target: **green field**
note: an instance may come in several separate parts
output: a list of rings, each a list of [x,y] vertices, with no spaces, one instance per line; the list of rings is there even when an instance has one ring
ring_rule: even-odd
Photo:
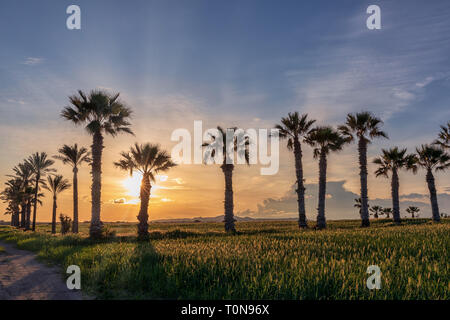
[[[402,226],[394,226],[391,221],[381,219],[372,223],[371,228],[359,229],[359,221],[330,222],[327,230],[319,231],[313,230],[299,231],[295,222],[253,222],[237,223],[238,235],[228,235],[224,233],[222,224],[202,223],[192,224],[151,224],[151,241],[144,243],[135,242],[135,224],[107,224],[117,235],[101,242],[94,242],[86,238],[88,225],[82,223],[80,236],[51,236],[49,225],[38,225],[38,233],[25,232],[0,225],[0,240],[17,243],[19,248],[37,252],[40,258],[61,265],[63,274],[66,267],[73,264],[80,266],[82,274],[82,289],[89,295],[102,299],[372,299],[450,299],[450,278],[448,250],[450,246],[450,219],[445,219],[437,225],[425,219],[405,220]],[[378,265],[382,272],[382,289],[369,291],[366,286],[368,276],[366,272],[368,265]]]

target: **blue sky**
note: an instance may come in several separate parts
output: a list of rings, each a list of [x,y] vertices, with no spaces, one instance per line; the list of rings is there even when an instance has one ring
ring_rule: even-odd
[[[87,90],[99,87],[121,92],[123,97],[135,110],[135,131],[146,138],[169,141],[170,132],[179,127],[191,128],[193,119],[202,119],[209,124],[237,125],[245,128],[257,126],[270,127],[291,111],[307,112],[321,123],[339,124],[348,112],[369,110],[383,118],[390,140],[378,142],[370,152],[373,157],[383,147],[399,145],[411,148],[434,139],[441,125],[450,120],[450,1],[444,1],[256,1],[172,1],[47,1],[2,0],[0,4],[0,150],[0,174],[5,175],[11,166],[40,145],[50,151],[61,141],[58,132],[82,134],[79,129],[72,129],[58,117],[59,110],[67,104],[67,96],[79,89]],[[355,192],[357,184],[354,175],[347,174],[349,158],[356,151],[349,147],[330,169],[331,180],[347,181],[346,187]],[[77,31],[66,30],[66,8],[71,4],[80,5],[82,13],[82,29]],[[373,3],[381,6],[382,30],[366,29],[366,8]],[[420,176],[406,178],[416,185],[403,192],[426,192]],[[450,187],[447,174],[441,180],[441,193]],[[315,178],[315,163],[311,159],[311,183]],[[291,172],[287,169],[280,179],[289,179]],[[127,144],[130,139],[120,138],[118,144]],[[288,158],[285,167],[291,166]]]

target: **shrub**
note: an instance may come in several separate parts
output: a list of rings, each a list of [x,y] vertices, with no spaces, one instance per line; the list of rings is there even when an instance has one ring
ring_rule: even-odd
[[[61,234],[63,234],[63,235],[69,232],[70,230],[72,221],[71,218],[62,214],[60,214],[61,228]]]

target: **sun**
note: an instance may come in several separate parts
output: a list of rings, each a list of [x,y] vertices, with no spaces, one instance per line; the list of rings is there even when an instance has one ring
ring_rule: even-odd
[[[140,194],[140,187],[142,179],[142,174],[139,172],[134,172],[133,175],[128,177],[122,181],[122,184],[127,191],[127,195],[135,198],[139,198]]]

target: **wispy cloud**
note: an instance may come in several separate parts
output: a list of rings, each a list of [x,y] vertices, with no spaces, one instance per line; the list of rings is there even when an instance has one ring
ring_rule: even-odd
[[[9,103],[16,104],[24,105],[27,103],[24,100],[20,99],[7,99],[6,101]]]
[[[44,59],[43,58],[31,57],[27,57],[22,63],[22,64],[30,66],[38,65],[43,63],[44,61]]]

